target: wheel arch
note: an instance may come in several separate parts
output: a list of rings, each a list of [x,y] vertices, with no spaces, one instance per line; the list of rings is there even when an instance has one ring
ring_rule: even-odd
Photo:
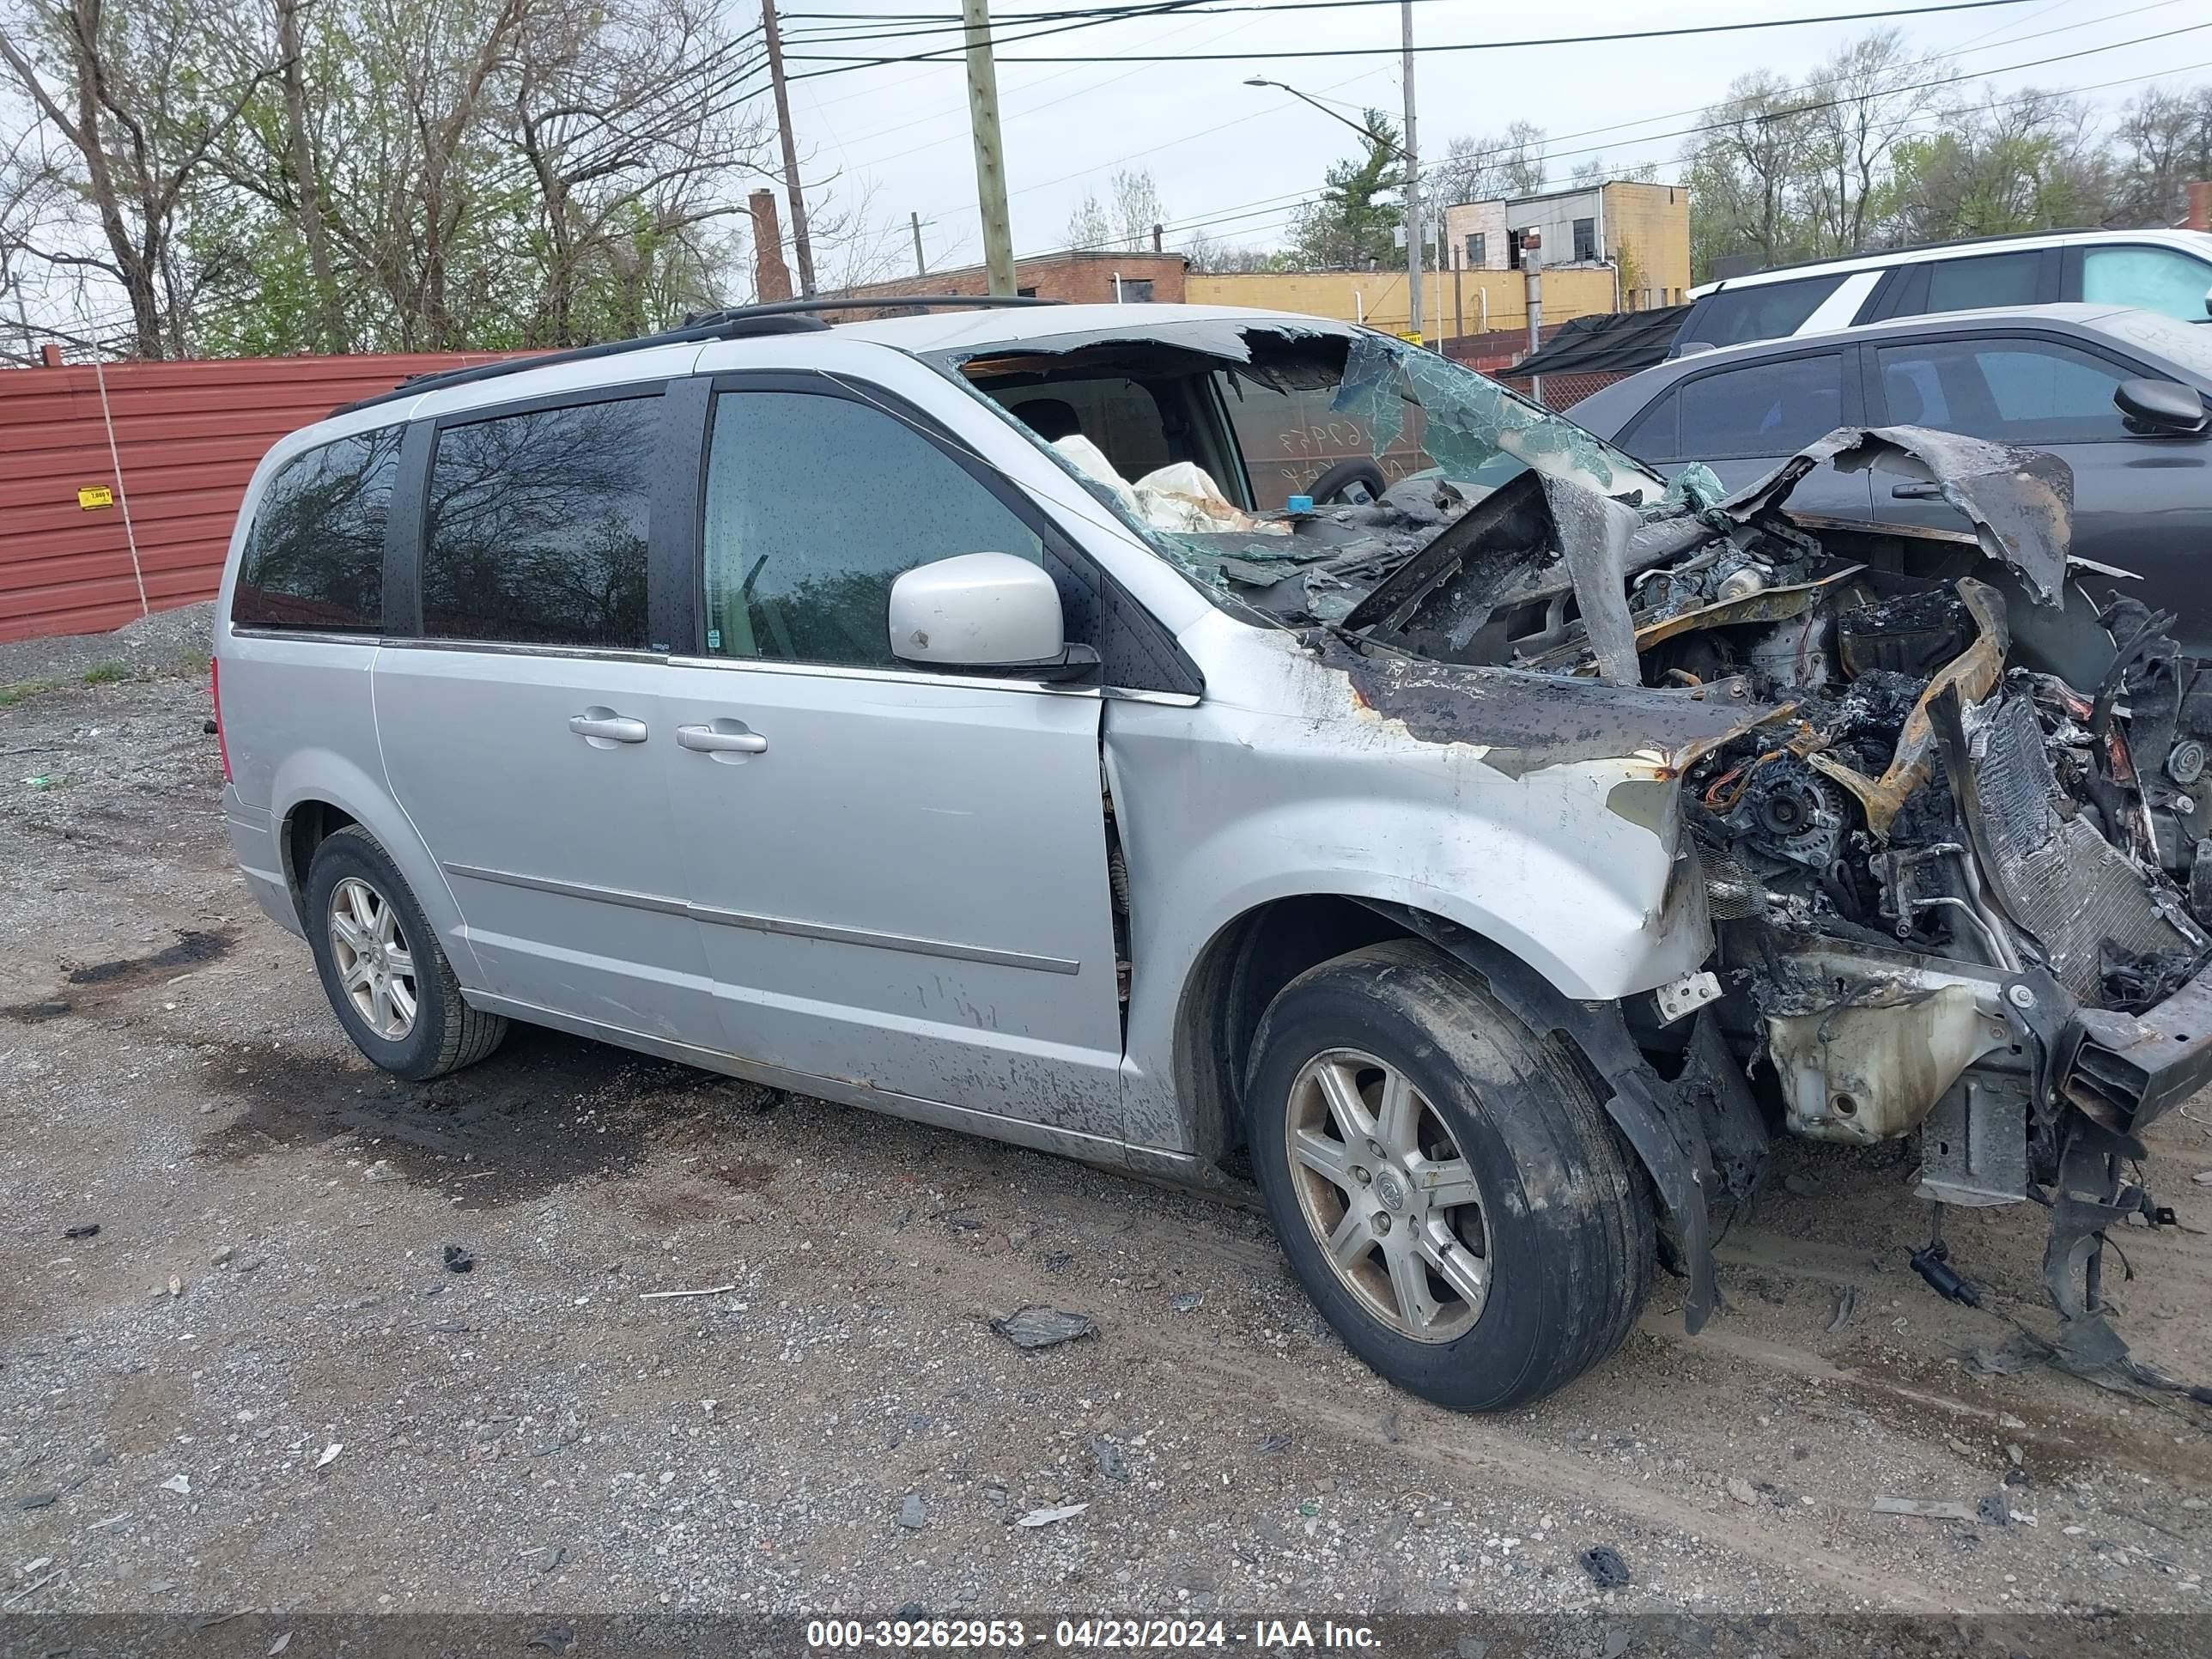
[[[1261,1013],[1284,985],[1320,963],[1389,938],[1419,938],[1480,974],[1498,998],[1534,1030],[1561,1034],[1647,1174],[1669,1221],[1689,1286],[1684,1320],[1692,1333],[1703,1325],[1716,1300],[1705,1176],[1711,1158],[1701,1120],[1637,1048],[1617,1001],[1593,1002],[1572,999],[1504,945],[1444,916],[1390,901],[1334,894],[1310,894],[1272,899],[1243,911],[1209,939],[1185,979],[1175,1035],[1176,1082],[1201,1158],[1216,1164],[1243,1144],[1243,1085]]]
[[[402,807],[377,781],[351,762],[327,750],[304,752],[288,762],[273,781],[272,817],[288,890],[303,927],[311,927],[304,898],[313,852],[331,833],[356,823],[375,837],[404,877],[465,984],[481,982],[471,976],[476,961],[460,935],[462,919],[458,904],[437,863]]]

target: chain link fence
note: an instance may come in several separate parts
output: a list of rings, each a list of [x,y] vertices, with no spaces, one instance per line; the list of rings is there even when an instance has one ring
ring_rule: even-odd
[[[1532,378],[1508,374],[1498,376],[1504,384],[1555,411],[1565,411],[1601,389],[1626,377],[1624,373],[1611,371],[1579,371],[1542,375]]]

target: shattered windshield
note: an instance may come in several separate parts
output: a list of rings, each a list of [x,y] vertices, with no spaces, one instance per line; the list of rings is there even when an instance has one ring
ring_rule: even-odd
[[[1481,501],[1531,471],[1632,509],[1681,500],[1681,490],[1579,427],[1441,356],[1368,329],[1164,323],[1135,338],[1076,337],[968,357],[956,366],[962,377],[1010,415],[1204,592],[1287,621],[1340,621],[1379,583]],[[1704,475],[1689,480],[1717,500],[1719,487]]]

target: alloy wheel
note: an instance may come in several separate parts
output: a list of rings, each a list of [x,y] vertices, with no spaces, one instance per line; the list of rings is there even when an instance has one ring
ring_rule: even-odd
[[[415,964],[393,906],[365,880],[348,875],[332,888],[329,914],[329,935],[341,988],[359,1015],[375,1036],[387,1042],[403,1042],[412,1030],[419,1006]]]
[[[1341,1048],[1316,1055],[1293,1081],[1285,1122],[1289,1165],[1300,1209],[1334,1272],[1375,1318],[1403,1336],[1427,1343],[1446,1343],[1465,1334],[1480,1317],[1491,1283],[1490,1236],[1474,1173],[1442,1117],[1406,1075],[1371,1054]]]

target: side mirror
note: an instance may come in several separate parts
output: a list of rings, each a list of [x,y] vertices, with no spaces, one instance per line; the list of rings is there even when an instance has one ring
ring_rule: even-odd
[[[890,642],[894,655],[904,661],[927,667],[1002,671],[1051,678],[1075,678],[1096,663],[1095,652],[1066,645],[1060,596],[1054,581],[1038,564],[1005,552],[980,552],[948,557],[908,570],[894,579],[887,607]]]
[[[2123,382],[2115,390],[2113,402],[2122,411],[2130,431],[2148,434],[2197,434],[2205,431],[2209,421],[2203,398],[2194,389],[2173,381],[2137,378]]]

